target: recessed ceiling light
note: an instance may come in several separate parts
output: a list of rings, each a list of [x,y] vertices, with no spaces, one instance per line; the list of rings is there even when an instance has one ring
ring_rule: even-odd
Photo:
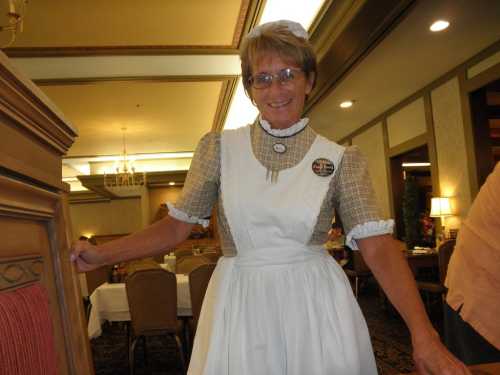
[[[175,185],[175,182],[169,182],[168,184],[171,186]]]
[[[346,100],[348,101],[345,101],[341,103],[340,102],[340,107],[346,109],[344,108],[349,108],[353,106],[354,102],[355,101],[350,100]]]
[[[402,165],[402,167],[429,167],[431,164],[428,162],[403,162]]]
[[[430,29],[432,32],[438,32],[444,30],[449,27],[450,23],[448,21],[444,20],[438,20],[434,22],[431,24]]]

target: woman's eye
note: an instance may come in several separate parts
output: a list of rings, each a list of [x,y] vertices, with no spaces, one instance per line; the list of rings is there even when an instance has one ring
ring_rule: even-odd
[[[271,78],[272,79],[269,75],[265,74],[260,74],[255,77],[255,81],[260,84],[264,84],[270,82]]]
[[[284,81],[289,81],[294,79],[294,73],[290,69],[286,69],[281,72],[281,80]]]

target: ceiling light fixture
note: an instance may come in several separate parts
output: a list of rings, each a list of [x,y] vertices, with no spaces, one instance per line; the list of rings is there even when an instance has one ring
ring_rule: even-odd
[[[66,177],[61,179],[63,180],[61,181],[69,183],[72,182],[79,182],[78,178],[76,177]]]
[[[429,167],[431,164],[428,162],[403,162],[402,165],[402,167]]]
[[[177,183],[174,182],[169,182],[168,185],[173,186]]]
[[[8,0],[9,10],[6,15],[7,17],[7,24],[0,25],[0,32],[4,31],[8,31],[11,33],[9,42],[6,44],[1,46],[2,49],[8,47],[13,44],[18,33],[23,32],[23,25],[24,17],[26,9],[27,0]]]
[[[346,109],[352,107],[354,103],[354,101],[350,100],[346,100],[348,101],[345,101],[341,103],[340,102],[340,107],[344,109]]]
[[[146,182],[146,173],[135,173],[135,169],[127,155],[125,133],[128,128],[124,127],[122,128],[123,136],[123,145],[122,166],[115,166],[115,173],[111,174],[104,174],[104,185],[106,189],[116,195],[124,197],[127,196],[133,196],[137,195],[137,189],[145,186]]]
[[[448,28],[450,24],[448,21],[444,20],[438,20],[434,22],[431,24],[430,29],[432,32],[438,32],[444,30]]]

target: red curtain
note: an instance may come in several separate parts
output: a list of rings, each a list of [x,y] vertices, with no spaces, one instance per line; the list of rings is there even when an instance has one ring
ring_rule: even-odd
[[[57,374],[56,356],[52,326],[52,320],[49,310],[47,291],[38,283],[8,292],[0,293],[0,375],[53,375]]]

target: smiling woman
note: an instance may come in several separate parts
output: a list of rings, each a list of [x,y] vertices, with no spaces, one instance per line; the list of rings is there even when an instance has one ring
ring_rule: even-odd
[[[193,375],[265,374],[285,375],[314,374],[373,375],[377,371],[367,327],[344,272],[337,263],[323,248],[334,212],[338,213],[346,233],[346,244],[353,249],[361,251],[365,261],[409,326],[414,342],[414,355],[418,367],[429,369],[426,374],[465,374],[462,365],[451,356],[441,344],[426,316],[410,271],[396,243],[390,235],[394,222],[380,217],[365,161],[355,147],[345,148],[315,133],[308,125],[309,119],[302,117],[306,96],[311,92],[316,77],[316,61],[306,32],[299,24],[289,21],[279,21],[261,25],[249,33],[242,44],[241,55],[243,79],[247,93],[259,109],[260,115],[254,124],[220,133],[211,132],[204,136],[197,147],[181,196],[174,205],[168,204],[169,216],[140,232],[97,247],[84,242],[75,244],[73,258],[83,271],[104,264],[153,255],[162,249],[175,247],[187,237],[195,223],[203,223],[216,203],[223,256],[219,259],[206,292],[198,324],[188,374]]]
[[[284,60],[278,55],[269,55],[256,57],[256,61],[253,65],[252,71],[256,73],[250,78],[251,90],[251,97],[258,108],[261,115],[262,119],[272,123],[275,128],[284,129],[299,121],[301,117],[306,95],[310,94],[313,84],[314,76],[311,72],[310,78],[306,78],[305,73],[290,60]],[[268,71],[277,73],[268,73]],[[277,80],[273,79],[277,76]]]
[[[291,34],[286,24],[277,22],[275,28],[261,28],[258,33],[253,32],[257,37],[249,37],[244,40],[241,53],[243,82],[247,93],[259,110],[262,119],[272,123],[274,128],[287,128],[300,120],[306,98],[314,86],[316,75],[316,62],[314,53],[304,38],[304,34],[298,25]]]

